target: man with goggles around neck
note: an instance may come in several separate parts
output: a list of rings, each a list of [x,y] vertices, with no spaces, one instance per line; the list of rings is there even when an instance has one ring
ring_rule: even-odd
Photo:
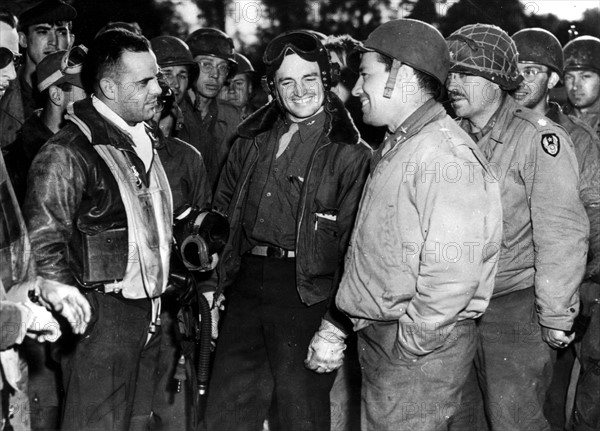
[[[71,25],[77,14],[74,8],[60,0],[45,0],[19,14],[18,24],[19,44],[24,53],[22,66],[17,71],[18,78],[12,82],[9,94],[0,101],[0,144],[3,148],[13,143],[16,138],[16,134],[24,122],[35,110],[43,105],[38,93],[35,72],[37,65],[45,56],[58,50],[68,50],[72,45],[75,37],[71,32]]]
[[[29,381],[27,378],[25,358],[30,356],[23,353],[23,341],[33,338],[40,342],[55,342],[61,334],[61,327],[46,307],[60,313],[69,322],[74,325],[74,332],[79,333],[85,331],[85,325],[77,326],[78,315],[72,313],[71,301],[77,302],[77,298],[59,295],[57,288],[61,289],[64,285],[37,277],[35,264],[27,230],[9,178],[4,159],[0,153],[0,232],[5,232],[9,235],[0,235],[0,325],[2,332],[0,339],[0,386],[1,392],[0,421],[5,428],[24,429],[41,425],[36,419],[37,406],[29,403],[28,396],[36,392],[31,386],[31,377],[40,364],[36,363],[29,373]],[[4,96],[7,84],[17,76],[14,61],[18,47],[18,34],[16,28],[16,18],[5,10],[0,10],[0,99]],[[15,409],[17,413],[11,415],[6,406]],[[41,426],[41,428],[57,428],[55,423],[50,426]],[[82,313],[89,313],[88,307]]]
[[[327,51],[316,37],[308,32],[294,31],[277,37],[270,42],[264,54],[267,88],[274,99],[247,118],[238,128],[239,136],[232,148],[220,178],[212,205],[227,213],[233,230],[219,269],[219,292],[227,288],[228,310],[220,334],[209,391],[205,418],[207,430],[259,429],[273,402],[277,406],[272,419],[288,430],[330,430],[330,406],[329,393],[335,377],[334,371],[341,366],[349,323],[335,308],[333,303],[344,256],[370,160],[370,149],[360,141],[359,135],[341,101],[331,91],[331,65]]]
[[[58,51],[47,56],[41,61],[36,70],[37,89],[43,102],[43,107],[33,112],[25,121],[17,136],[15,142],[7,147],[5,157],[13,185],[18,201],[22,205],[25,197],[27,181],[27,174],[32,161],[42,145],[64,125],[64,120],[68,105],[86,97],[80,77],[82,63],[87,51],[85,47],[81,45],[66,51]]]
[[[175,135],[200,151],[205,162],[211,185],[211,192],[216,186],[218,177],[227,157],[230,148],[236,135],[236,129],[241,121],[240,112],[236,107],[219,99],[218,96],[227,79],[234,75],[237,65],[234,55],[234,48],[232,39],[220,30],[212,28],[198,29],[187,37],[186,42],[194,59],[198,65],[196,79],[191,89],[181,103],[180,107],[183,113],[183,125],[181,130]]]

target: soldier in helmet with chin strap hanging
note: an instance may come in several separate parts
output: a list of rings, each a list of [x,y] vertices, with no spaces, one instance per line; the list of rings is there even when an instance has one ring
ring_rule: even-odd
[[[475,319],[485,311],[492,291],[496,265],[497,249],[485,245],[499,243],[501,236],[501,207],[498,184],[486,181],[490,174],[483,155],[465,132],[460,129],[436,99],[440,96],[449,66],[449,57],[443,37],[432,25],[409,19],[400,19],[383,24],[372,32],[361,47],[359,78],[352,91],[361,101],[364,121],[368,124],[387,127],[386,137],[374,157],[370,176],[364,191],[345,264],[345,270],[336,299],[337,306],[350,317],[358,334],[358,350],[362,373],[362,429],[377,430],[446,430],[461,398],[461,391],[476,349]]]

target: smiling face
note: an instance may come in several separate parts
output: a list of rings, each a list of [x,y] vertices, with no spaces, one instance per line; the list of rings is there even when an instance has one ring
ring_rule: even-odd
[[[157,104],[157,98],[162,92],[157,79],[158,69],[155,56],[152,52],[138,52],[124,51],[121,57],[119,66],[112,81],[116,84],[116,88],[113,101],[113,110],[130,125],[134,125],[140,122],[149,120],[153,117]]]
[[[519,63],[518,68],[524,78],[517,89],[513,94],[516,101],[523,106],[530,108],[534,108],[546,99],[547,93],[549,89],[549,83],[551,72],[546,66],[534,63]]]
[[[359,78],[352,91],[352,95],[358,97],[361,103],[364,123],[376,126],[386,126],[389,128],[394,128],[396,113],[393,99],[383,97],[385,86],[389,76],[389,71],[386,70],[386,64],[379,60],[379,55],[375,52],[367,52],[361,55],[361,61],[359,71]]]
[[[18,37],[17,30],[4,22],[0,21],[0,47],[9,49],[13,54],[17,54],[19,49],[18,42]],[[11,60],[9,64],[0,70],[0,99],[3,96],[11,81],[16,78],[16,73],[14,64]]]
[[[324,101],[324,89],[319,67],[317,62],[310,62],[303,59],[296,54],[290,54],[285,57],[275,74],[274,79],[277,94],[281,103],[292,121],[300,121],[313,115],[320,109]]]
[[[584,111],[594,105],[600,99],[600,75],[594,71],[588,70],[575,70],[565,72],[564,81],[568,98],[571,104],[576,108]]]

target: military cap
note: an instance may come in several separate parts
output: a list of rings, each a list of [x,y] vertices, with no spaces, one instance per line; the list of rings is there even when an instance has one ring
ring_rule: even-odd
[[[73,21],[77,16],[76,10],[71,6],[61,0],[43,0],[43,1],[24,11],[19,16],[19,27],[22,32],[30,26],[43,23],[53,23],[59,21]]]

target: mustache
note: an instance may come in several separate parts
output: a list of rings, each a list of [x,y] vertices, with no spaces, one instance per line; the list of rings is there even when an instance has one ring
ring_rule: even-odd
[[[447,92],[448,96],[451,100],[461,98],[467,98],[467,95],[464,93],[456,89],[449,89]]]

